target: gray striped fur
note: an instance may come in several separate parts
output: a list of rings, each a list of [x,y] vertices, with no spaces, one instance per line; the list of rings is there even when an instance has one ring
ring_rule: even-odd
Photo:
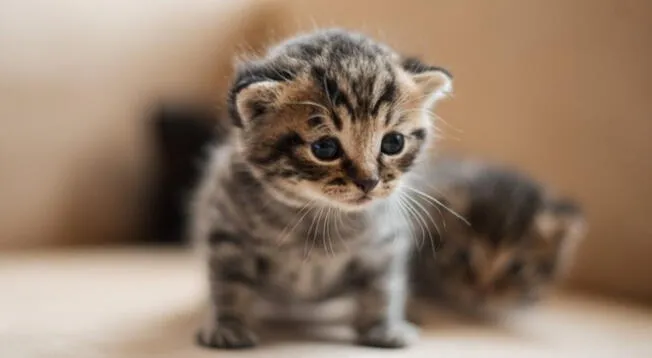
[[[582,231],[580,212],[527,177],[508,169],[459,160],[434,160],[425,154],[434,137],[434,119],[428,115],[430,107],[450,90],[451,76],[445,70],[401,57],[386,46],[361,35],[338,30],[328,30],[291,39],[271,50],[265,58],[244,63],[236,76],[228,101],[234,129],[227,140],[214,148],[191,209],[191,236],[205,257],[210,287],[210,307],[197,338],[201,345],[218,348],[243,348],[257,345],[252,304],[260,298],[282,304],[317,302],[344,295],[352,295],[358,303],[353,323],[361,344],[382,347],[404,347],[417,337],[417,330],[406,320],[405,311],[410,274],[419,293],[443,293],[454,301],[478,302],[478,298],[527,297],[552,283]],[[335,138],[341,149],[333,160],[319,160],[310,146],[324,138]],[[390,155],[381,151],[384,135],[395,132],[403,135],[405,145],[399,153]],[[505,280],[509,263],[522,260],[528,274]],[[479,251],[482,263],[455,262],[461,251]],[[550,270],[537,270],[543,266],[543,261],[552,261]],[[375,182],[369,191],[359,183]],[[436,245],[443,243],[443,250],[435,255]]]
[[[405,60],[387,47],[361,35],[338,30],[328,30],[289,40],[270,51],[265,58],[245,63],[239,69],[228,100],[235,130],[226,143],[214,149],[191,210],[193,240],[204,250],[210,284],[210,310],[197,338],[201,345],[219,348],[242,348],[254,346],[258,341],[253,326],[252,305],[258,297],[284,304],[322,301],[336,296],[352,294],[358,303],[354,325],[361,344],[382,347],[403,347],[418,336],[416,329],[406,321],[404,314],[408,284],[408,262],[412,242],[408,220],[404,219],[397,203],[401,198],[401,187],[432,136],[433,123],[424,110],[450,89],[450,75],[441,69]],[[325,137],[336,138],[341,151],[335,160],[323,161],[311,154],[311,144]],[[391,132],[402,133],[404,145],[399,153],[390,155],[380,151],[384,136]]]
[[[560,197],[549,188],[513,169],[471,160],[464,160],[448,157],[434,161],[432,166],[419,168],[421,179],[417,186],[447,206],[451,211],[439,207],[425,206],[434,221],[426,221],[427,230],[444,244],[435,258],[431,253],[428,237],[420,237],[424,245],[412,263],[415,291],[422,297],[442,299],[465,313],[499,313],[504,310],[530,304],[539,300],[567,271],[577,245],[585,235],[586,227],[584,217],[578,206],[568,199]],[[414,226],[422,225],[415,220]]]

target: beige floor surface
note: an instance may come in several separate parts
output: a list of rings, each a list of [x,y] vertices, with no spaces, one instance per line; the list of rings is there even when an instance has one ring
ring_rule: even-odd
[[[429,311],[421,342],[407,350],[389,351],[352,346],[347,328],[334,325],[310,327],[288,324],[268,324],[262,335],[263,344],[255,350],[232,352],[204,350],[193,345],[191,340],[201,303],[202,277],[197,264],[188,253],[171,250],[122,249],[84,250],[29,253],[0,253],[0,358],[43,357],[91,358],[102,357],[128,358],[153,357],[284,357],[523,357],[652,357],[652,309],[579,296],[561,295],[530,311],[515,313],[501,322],[487,323],[474,323],[454,318],[451,314],[437,310]]]

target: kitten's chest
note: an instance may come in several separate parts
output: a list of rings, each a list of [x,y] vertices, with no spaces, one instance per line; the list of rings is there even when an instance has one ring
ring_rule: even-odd
[[[363,262],[370,262],[373,267],[392,255],[391,242],[401,230],[401,224],[383,211],[354,215],[337,215],[331,212],[313,210],[304,216],[301,212],[289,214],[285,220],[271,220],[269,215],[259,215],[260,224],[250,226],[246,229],[256,244],[249,247],[254,251],[259,272],[258,285],[262,295],[274,300],[287,301],[313,301],[328,298],[346,292],[350,283],[350,272],[352,267]]]
[[[383,229],[371,226],[363,235],[359,235],[356,240],[338,241],[331,246],[329,239],[320,243],[310,240],[304,240],[292,245],[288,245],[284,247],[275,247],[259,248],[258,256],[267,258],[268,262],[260,281],[260,285],[263,295],[267,294],[269,298],[284,301],[312,301],[325,299],[347,293],[351,290],[361,267],[382,271],[382,267],[387,266],[394,256],[404,251],[409,242],[403,237],[395,234],[394,230]]]
[[[354,255],[349,251],[340,250],[335,252],[314,249],[298,246],[260,253],[259,256],[266,257],[267,262],[266,269],[260,282],[261,293],[271,299],[281,301],[311,301],[323,299],[332,295],[335,291],[340,291],[346,280],[345,276],[347,271],[354,259]]]

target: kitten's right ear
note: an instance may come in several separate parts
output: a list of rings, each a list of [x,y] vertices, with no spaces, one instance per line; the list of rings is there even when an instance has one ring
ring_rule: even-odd
[[[568,198],[559,198],[551,204],[551,210],[563,224],[566,236],[562,239],[566,241],[560,244],[564,245],[574,247],[585,237],[588,230],[585,215],[582,209],[575,201]]]
[[[559,262],[561,266],[559,271],[563,272],[567,271],[578,246],[585,237],[587,233],[587,225],[585,215],[579,205],[572,200],[567,198],[553,198],[546,204],[544,212],[537,217],[536,221],[537,229],[542,238],[555,247],[557,254],[561,256]]]
[[[228,103],[228,108],[230,116],[234,125],[242,128],[252,121],[263,116],[273,110],[279,96],[282,91],[284,82],[291,80],[294,76],[290,71],[277,69],[268,64],[254,62],[250,62],[241,66],[237,69],[236,78],[229,94]]]
[[[569,240],[576,241],[581,239],[584,235],[586,228],[586,223],[584,214],[580,206],[573,200],[566,198],[550,198],[544,205],[544,210],[536,217],[536,227],[542,238],[556,244],[560,244],[562,240]]]
[[[403,69],[408,73],[419,88],[420,92],[427,98],[425,106],[429,106],[438,100],[447,96],[452,92],[452,82],[453,76],[449,71],[443,68],[434,66],[427,65],[416,58],[405,58],[401,64]]]

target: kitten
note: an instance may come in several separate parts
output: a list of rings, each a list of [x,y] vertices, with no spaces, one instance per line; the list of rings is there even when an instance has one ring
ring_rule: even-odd
[[[381,347],[403,347],[417,337],[416,328],[406,321],[404,314],[408,280],[408,260],[411,250],[409,222],[396,215],[396,194],[433,136],[433,123],[426,110],[451,90],[451,78],[448,71],[403,58],[386,46],[361,35],[339,30],[327,30],[291,39],[270,50],[265,58],[246,62],[239,69],[227,100],[235,132],[213,151],[191,209],[191,235],[194,241],[204,246],[210,286],[210,309],[197,336],[199,345],[220,348],[253,347],[257,342],[251,310],[257,297],[281,303],[316,302],[349,293],[354,293],[357,307],[353,324],[360,344]]]
[[[536,301],[549,289],[566,270],[576,246],[585,233],[584,218],[579,208],[570,200],[557,197],[549,190],[523,174],[508,168],[446,157],[425,170],[420,181],[423,192],[443,202],[451,211],[432,206],[427,206],[430,215],[435,221],[424,221],[431,233],[440,233],[443,246],[435,258],[429,248],[433,245],[427,241],[413,262],[413,275],[416,290],[422,296],[443,298],[468,312],[487,313]],[[428,235],[422,235],[421,240],[428,240]]]

